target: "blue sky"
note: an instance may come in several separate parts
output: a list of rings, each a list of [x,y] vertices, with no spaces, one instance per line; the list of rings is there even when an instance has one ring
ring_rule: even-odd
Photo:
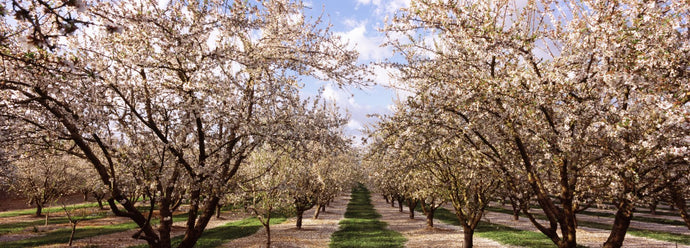
[[[379,46],[385,39],[385,35],[377,30],[384,26],[385,17],[393,15],[397,9],[409,6],[409,0],[333,0],[327,1],[307,0],[303,3],[310,7],[304,12],[308,16],[317,17],[323,13],[324,19],[333,25],[332,31],[346,39],[353,49],[357,50],[360,54],[359,62],[365,64],[376,62],[381,62],[393,55],[392,49]],[[336,102],[340,108],[349,112],[351,118],[346,128],[346,135],[355,136],[355,142],[359,143],[362,136],[361,129],[377,120],[366,116],[370,114],[385,114],[390,113],[390,108],[398,93],[385,85],[392,84],[390,74],[378,68],[373,79],[378,85],[361,89],[350,87],[339,89],[336,85],[325,82],[306,82],[303,94],[308,95],[321,94],[325,99]],[[320,93],[319,88],[323,89]]]

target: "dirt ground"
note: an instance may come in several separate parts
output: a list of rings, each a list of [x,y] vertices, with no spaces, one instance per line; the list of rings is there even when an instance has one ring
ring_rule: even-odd
[[[449,225],[437,220],[434,221],[434,228],[426,228],[426,219],[422,213],[416,212],[414,219],[409,219],[409,212],[407,208],[400,212],[398,207],[391,207],[379,194],[372,194],[372,202],[375,206],[376,211],[382,215],[381,221],[387,222],[390,229],[397,231],[403,234],[408,240],[404,247],[436,247],[440,248],[453,247],[462,247],[463,237],[462,231],[460,227]],[[475,234],[473,241],[475,247],[509,247],[489,239],[479,237]]]
[[[427,228],[424,216],[420,213],[416,213],[414,219],[409,219],[409,213],[406,208],[401,214],[397,207],[392,207],[378,194],[373,193],[371,198],[377,212],[382,215],[380,220],[388,223],[388,228],[402,233],[408,240],[404,247],[461,247],[463,237],[460,227],[445,224],[440,221],[436,220],[433,228]],[[304,212],[303,229],[299,230],[295,228],[295,218],[291,218],[283,223],[271,226],[272,240],[272,247],[327,247],[332,233],[338,230],[338,223],[343,217],[351,195],[347,194],[337,198],[317,220],[312,219],[314,209]],[[137,240],[130,238],[136,230],[122,232],[93,237],[75,241],[73,247],[124,247],[146,243],[141,240]],[[601,247],[608,235],[607,231],[593,228],[579,227],[577,235],[578,243],[590,247]],[[518,221],[513,221],[510,215],[492,212],[487,212],[484,217],[485,221],[524,230],[538,231],[527,219],[522,218]],[[263,228],[253,235],[228,242],[222,247],[266,247],[266,234]],[[690,247],[652,239],[638,237],[628,234],[624,242],[625,247]],[[247,213],[224,213],[220,219],[212,219],[207,228],[211,228],[248,217]],[[122,223],[130,220],[119,217],[107,217],[101,219],[85,221],[78,226],[95,226]],[[11,199],[0,200],[0,209],[13,210],[27,208],[26,200],[15,198]],[[29,231],[21,233],[0,235],[0,242],[29,238],[40,235]],[[503,245],[491,240],[474,236],[475,247],[512,247]],[[43,218],[30,215],[2,218],[1,222],[5,223],[26,221],[34,221]],[[77,194],[66,197],[60,201],[66,204],[82,203],[83,199],[81,195]],[[180,235],[184,233],[183,222],[177,222],[172,235]],[[68,223],[38,227],[47,230],[68,227]],[[51,213],[51,217],[64,216],[64,212]],[[47,247],[67,247],[65,244],[46,246]]]
[[[314,209],[305,212],[303,222],[302,229],[298,230],[295,226],[296,222],[296,218],[291,218],[280,224],[271,226],[271,238],[272,242],[271,247],[287,248],[298,247],[303,247],[307,248],[316,247],[328,247],[331,234],[338,230],[338,223],[343,217],[345,212],[346,206],[350,199],[350,195],[348,193],[337,198],[326,208],[326,212],[321,212],[318,219],[313,219]],[[223,247],[266,247],[266,232],[263,228],[253,235],[231,241],[223,245]]]

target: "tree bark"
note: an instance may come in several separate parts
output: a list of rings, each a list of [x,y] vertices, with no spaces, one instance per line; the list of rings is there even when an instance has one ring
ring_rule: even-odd
[[[658,203],[658,201],[657,200],[653,200],[650,204],[649,209],[650,207],[650,214],[653,215],[657,215],[657,211],[656,211]]]
[[[409,199],[407,201],[409,212],[409,219],[414,219],[414,215],[416,206],[417,206],[418,202],[417,200]]]
[[[271,236],[270,223],[271,213],[269,212],[264,224],[263,222],[263,224],[266,230],[267,239],[266,242],[267,247],[271,247]]]
[[[425,213],[426,219],[426,221],[427,227],[432,228],[434,224],[433,223],[434,215],[435,211],[434,210],[430,210]]]
[[[75,221],[70,224],[72,224],[72,228],[68,244],[69,248],[70,246],[71,248],[72,244],[76,230],[77,224],[78,222]]]
[[[468,227],[464,227],[463,230],[464,237],[463,242],[463,248],[469,248],[473,247],[473,239],[474,229]]]
[[[397,202],[398,201],[399,212],[403,212],[403,200],[402,198],[398,198]]]
[[[318,219],[319,215],[320,214],[322,209],[325,206],[323,205],[318,205],[316,209],[314,214],[313,219]]]
[[[675,206],[678,210],[680,215],[684,221],[689,230],[690,228],[690,217],[688,214],[686,201],[677,186],[671,186],[671,206]]]
[[[99,206],[99,209],[103,209],[104,208],[103,205],[102,198],[98,198],[96,199]]]
[[[35,215],[37,217],[41,217],[42,215],[42,208],[43,208],[42,204],[38,204],[37,202],[36,206],[37,204]]]
[[[433,221],[435,210],[437,208],[434,208],[433,203],[428,205],[422,199],[421,204],[421,205],[424,215],[425,213],[427,227],[432,228],[433,226]]]
[[[220,203],[216,208],[216,219],[220,219],[222,205]]]
[[[172,211],[170,211],[170,199],[167,197],[162,197],[160,205],[160,225],[158,229],[160,237],[160,247],[171,247],[171,235],[170,235],[172,227],[173,222],[172,217]]]
[[[510,201],[510,202],[513,212],[513,220],[518,222],[519,218],[520,209],[517,202],[511,196]]]
[[[302,228],[302,224],[303,216],[304,211],[297,211],[297,216],[296,225],[297,229],[301,229]]]
[[[178,247],[183,248],[192,248],[199,238],[206,227],[209,221],[214,215],[216,207],[221,199],[217,196],[213,196],[209,201],[201,215],[198,218],[198,222],[195,221],[196,218],[193,220],[188,219],[188,223],[193,223],[191,226],[188,224],[186,233],[183,239]],[[199,203],[199,199],[197,196],[196,201],[196,209],[189,211],[190,216],[196,216]]]
[[[607,240],[602,247],[607,248],[621,248],[627,231],[629,227],[633,214],[632,210],[633,206],[632,202],[624,198],[618,205],[618,209],[616,213],[613,226],[610,234]]]

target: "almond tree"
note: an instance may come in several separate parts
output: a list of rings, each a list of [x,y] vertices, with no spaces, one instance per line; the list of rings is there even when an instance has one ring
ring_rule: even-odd
[[[257,6],[247,2],[220,1],[188,2],[171,1],[166,5],[132,1],[86,3],[86,9],[56,2],[26,1],[11,9],[20,22],[13,24],[3,10],[1,47],[2,69],[0,88],[2,112],[12,118],[29,124],[36,132],[18,134],[37,137],[48,135],[73,142],[58,149],[88,160],[110,192],[109,206],[116,215],[130,218],[141,228],[134,237],[146,240],[151,247],[169,247],[173,212],[183,200],[189,203],[185,235],[179,247],[192,247],[201,235],[234,175],[256,148],[268,141],[282,139],[283,120],[292,118],[287,106],[294,104],[299,84],[295,79],[298,74],[333,80],[341,85],[360,81],[355,52],[349,50],[318,20],[306,20],[302,12],[302,2],[282,1],[259,2]],[[161,211],[160,225],[155,229],[149,218],[134,206],[133,195],[146,194]],[[74,18],[77,29],[64,25]]]
[[[678,177],[669,177],[663,182],[652,180],[659,171],[672,171],[689,165],[685,158],[667,164],[663,158],[669,149],[687,147],[687,140],[682,139],[688,100],[688,36],[688,6],[676,1],[647,3],[632,1],[533,1],[521,6],[514,2],[428,1],[419,0],[398,14],[386,28],[391,40],[389,44],[397,48],[406,58],[406,64],[392,64],[402,70],[404,79],[419,92],[426,92],[422,102],[431,103],[437,111],[452,115],[476,150],[473,154],[480,154],[499,167],[506,179],[505,186],[516,192],[523,212],[539,230],[560,247],[576,247],[576,213],[606,199],[611,199],[616,203],[617,211],[612,231],[604,247],[620,247],[630,222],[634,205],[651,194],[677,182]],[[527,209],[531,199],[535,199],[547,217],[547,225],[540,224]],[[685,150],[681,149],[680,157],[688,158]]]
[[[427,217],[428,226],[433,226],[433,212],[447,200],[453,205],[456,216],[463,228],[464,236],[463,246],[472,248],[474,231],[478,225],[485,208],[493,197],[498,184],[498,171],[495,167],[495,163],[478,153],[471,145],[474,141],[462,135],[462,128],[457,128],[452,118],[448,119],[451,115],[424,102],[425,96],[421,94],[410,98],[403,104],[399,104],[394,115],[379,123],[379,128],[386,136],[389,143],[388,147],[397,150],[399,154],[406,154],[410,165],[402,170],[411,175],[419,182],[414,190],[420,197],[423,209]]]
[[[259,219],[266,231],[266,243],[267,247],[271,247],[271,232],[270,225],[271,217],[277,212],[285,212],[292,205],[284,185],[288,182],[288,175],[283,168],[289,165],[289,155],[278,149],[274,149],[270,146],[266,145],[260,150],[252,154],[248,161],[248,165],[241,168],[237,177],[238,183],[237,191],[230,200],[233,202],[243,204],[246,209]]]
[[[69,168],[76,160],[66,156],[49,152],[45,152],[38,154],[26,154],[23,157],[12,162],[12,169],[10,181],[11,189],[18,194],[23,196],[29,201],[29,205],[36,205],[36,209],[35,216],[42,216],[42,210],[46,204],[56,201],[60,197],[76,190],[70,182],[75,178],[74,171]]]

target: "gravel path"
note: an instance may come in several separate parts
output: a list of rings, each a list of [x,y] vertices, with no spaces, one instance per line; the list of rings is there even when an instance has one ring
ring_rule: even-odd
[[[414,219],[409,219],[409,212],[407,208],[401,213],[397,207],[392,207],[378,194],[372,193],[372,203],[378,213],[382,215],[381,221],[385,221],[389,224],[388,228],[402,233],[408,240],[404,247],[462,247],[463,235],[460,227],[446,224],[438,220],[435,220],[433,229],[426,227],[426,220],[423,214],[416,212]],[[489,239],[483,238],[475,234],[473,242],[475,247],[510,247]]]

